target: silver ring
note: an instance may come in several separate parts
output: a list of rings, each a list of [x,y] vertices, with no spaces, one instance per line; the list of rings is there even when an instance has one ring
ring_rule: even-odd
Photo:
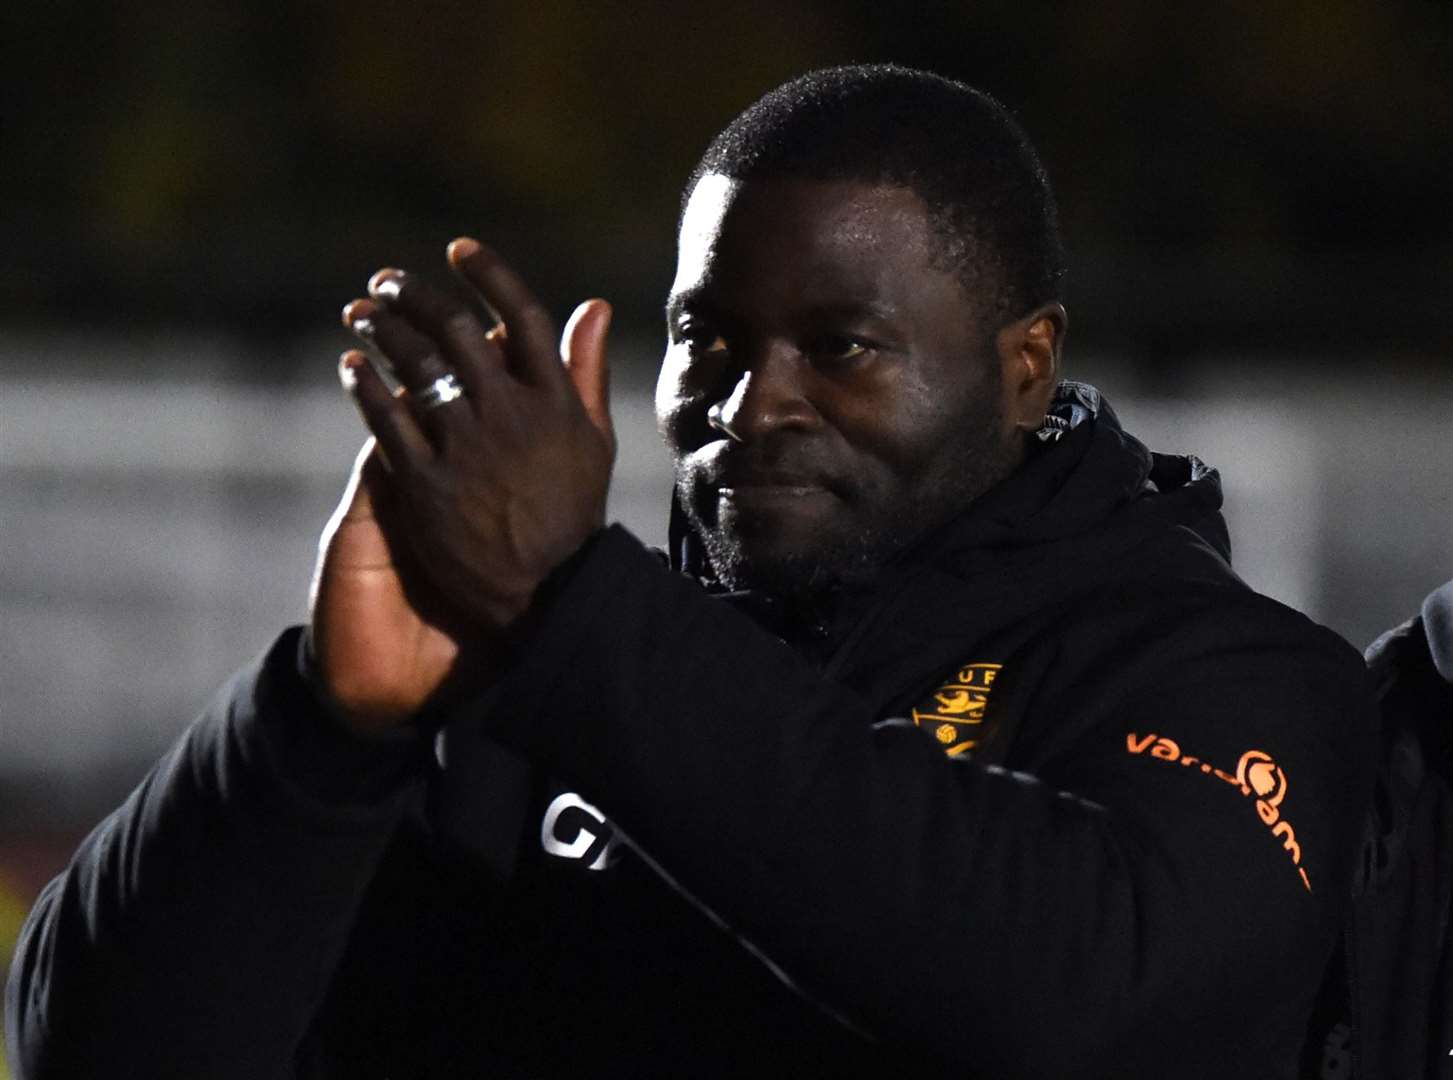
[[[437,378],[426,387],[411,396],[421,409],[433,409],[465,396],[465,392],[453,373],[448,373]]]

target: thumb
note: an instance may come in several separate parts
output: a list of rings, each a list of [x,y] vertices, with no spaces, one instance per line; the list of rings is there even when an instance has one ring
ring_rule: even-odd
[[[597,298],[583,301],[571,315],[562,333],[561,352],[569,376],[593,425],[615,446],[615,440],[609,408],[609,372],[606,357],[606,340],[612,313],[611,305],[605,300]]]
[[[392,563],[391,551],[377,521],[377,513],[385,503],[388,493],[386,472],[375,439],[369,438],[356,457],[344,492],[337,507],[324,527],[318,546],[318,556],[310,589],[310,605],[316,606],[320,590],[338,573],[389,567]]]
[[[369,464],[377,460],[376,440],[370,436],[356,456],[345,489],[337,506],[327,522],[319,539],[317,557],[309,590],[308,604],[311,617],[315,623],[320,619],[320,604],[323,593],[340,569],[339,536],[350,527],[373,519],[372,499],[365,473],[376,467]]]
[[[375,438],[370,436],[355,457],[345,490],[339,504],[325,529],[325,535],[334,532],[341,524],[372,520],[375,516],[375,507],[382,501],[386,491],[388,472],[382,449]]]

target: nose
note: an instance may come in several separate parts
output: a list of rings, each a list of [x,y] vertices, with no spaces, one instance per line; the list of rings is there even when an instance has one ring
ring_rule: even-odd
[[[709,425],[735,441],[745,443],[782,430],[810,431],[821,424],[821,418],[804,391],[802,366],[797,357],[770,356],[744,370],[725,399],[708,407],[707,418]]]

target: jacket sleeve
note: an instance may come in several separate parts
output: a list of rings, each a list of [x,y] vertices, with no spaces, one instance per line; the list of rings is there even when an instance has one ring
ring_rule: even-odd
[[[267,655],[238,674],[120,807],[86,838],[67,869],[44,889],[23,930],[7,989],[7,1036],[12,1060],[22,1078],[131,1075],[257,1078],[295,1075],[295,1059],[348,938],[352,919],[390,837],[416,793],[417,746],[363,744],[332,727],[298,671],[299,630],[285,633]]]
[[[977,1076],[1291,1075],[1310,1003],[1333,943],[1367,780],[1373,726],[1356,657],[1225,651],[1184,665],[1166,686],[1128,694],[1066,753],[1037,763],[1032,773],[949,760],[916,728],[882,722],[852,691],[821,677],[784,645],[680,576],[667,573],[623,530],[598,535],[543,612],[526,652],[495,698],[484,727],[503,741],[582,785],[666,878],[721,920],[808,996],[875,1038],[920,1048]],[[1255,806],[1266,768],[1245,792],[1219,747],[1205,752],[1225,776],[1202,771],[1189,738],[1175,762],[1147,736],[1220,731],[1274,717],[1278,729],[1304,727],[1313,734],[1293,767],[1300,865],[1314,867],[1311,887]],[[1243,715],[1229,724],[1227,701],[1238,701]]]

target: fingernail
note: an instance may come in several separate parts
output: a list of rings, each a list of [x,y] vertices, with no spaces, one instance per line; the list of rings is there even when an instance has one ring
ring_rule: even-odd
[[[343,353],[339,360],[338,371],[339,379],[344,389],[350,393],[356,388],[358,379],[356,369],[359,363],[364,362],[365,359],[361,353],[351,350]]]
[[[355,327],[356,323],[370,318],[375,312],[374,306],[371,302],[361,299],[356,299],[345,304],[342,310],[342,321],[344,326],[351,329]]]
[[[373,320],[368,317],[357,317],[349,325],[349,329],[360,335],[371,339],[374,335],[375,327]]]
[[[392,268],[384,268],[377,272],[369,281],[368,290],[373,297],[388,300],[393,300],[397,298],[400,292],[405,272]]]
[[[481,249],[480,243],[472,238],[468,237],[458,237],[448,245],[446,255],[451,264],[456,265],[478,253]]]

